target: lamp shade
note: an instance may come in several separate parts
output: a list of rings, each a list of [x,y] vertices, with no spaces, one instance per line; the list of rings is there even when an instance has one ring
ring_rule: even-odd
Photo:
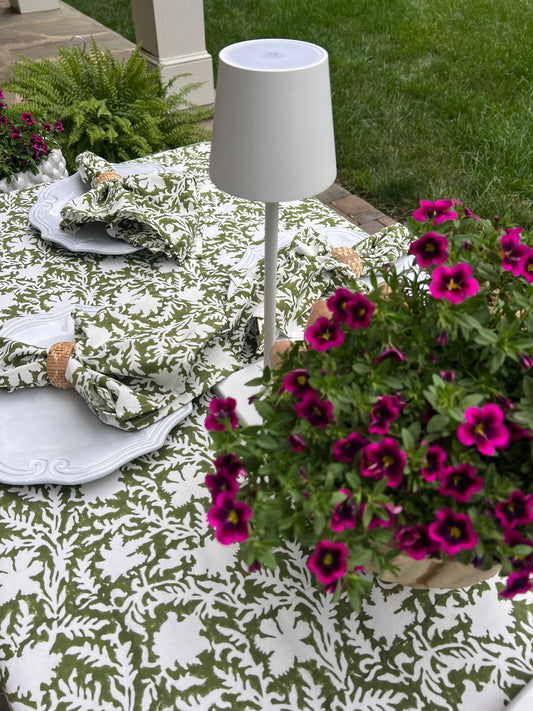
[[[228,193],[245,199],[274,203],[299,199],[317,194],[330,186],[336,177],[336,166],[328,55],[324,49],[311,43],[286,39],[261,39],[235,43],[220,51],[211,152],[210,176],[215,186]]]

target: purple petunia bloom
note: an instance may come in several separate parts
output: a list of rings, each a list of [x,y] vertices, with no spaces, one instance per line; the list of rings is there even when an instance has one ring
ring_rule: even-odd
[[[245,503],[236,502],[233,494],[227,491],[219,494],[216,499],[215,504],[207,513],[207,519],[209,524],[215,528],[215,537],[220,543],[228,545],[234,542],[241,542],[245,540],[249,537],[249,533],[248,520],[251,518],[252,512],[251,508]]]
[[[469,264],[463,263],[459,263],[450,267],[442,266],[435,268],[432,275],[432,281],[430,284],[430,293],[435,298],[445,298],[449,301],[454,304],[460,303],[467,297],[475,295],[479,289],[479,284],[477,280],[472,277],[472,270]]]
[[[401,363],[405,361],[405,354],[401,351],[395,348],[387,348],[382,351],[382,353],[375,359],[374,363],[377,364],[387,358],[390,358],[397,361],[397,362]]]
[[[480,219],[478,215],[474,214],[468,207],[464,207],[464,213],[465,217],[469,217],[473,219],[478,220]]]
[[[305,451],[307,444],[304,438],[299,435],[292,434],[287,437],[287,441],[291,447],[292,452]]]
[[[447,346],[449,341],[448,333],[446,330],[442,330],[437,336],[435,339],[435,344],[445,346]]]
[[[309,374],[307,370],[303,369],[295,369],[286,375],[283,380],[283,386],[285,390],[291,393],[296,397],[302,397],[304,394],[313,390],[309,384]]]
[[[59,121],[55,121],[54,124],[54,126],[58,132],[62,132],[64,131],[64,127],[62,123]]]
[[[333,446],[333,460],[348,463],[352,463],[356,455],[368,444],[368,440],[358,432],[351,432],[346,438],[336,441]]]
[[[372,421],[368,428],[368,431],[373,434],[383,435],[388,433],[390,424],[398,417],[399,409],[396,405],[395,397],[386,396],[379,397],[377,403],[371,411],[371,417]]]
[[[353,299],[346,304],[346,321],[349,327],[353,329],[368,327],[371,321],[371,317],[374,312],[375,308],[374,304],[362,294],[358,293],[353,295]]]
[[[230,476],[235,478],[241,473],[245,474],[243,463],[233,454],[229,452],[229,454],[219,456],[214,462],[217,472],[222,472]]]
[[[329,401],[321,401],[314,391],[303,396],[302,400],[295,405],[295,411],[298,416],[308,421],[313,426],[317,426],[324,429],[332,422],[333,404]]]
[[[340,346],[344,339],[345,334],[336,322],[324,317],[319,317],[314,324],[310,325],[306,330],[304,336],[306,341],[317,351],[323,351]]]
[[[238,425],[238,419],[236,415],[236,400],[230,397],[225,399],[217,398],[211,401],[209,406],[210,414],[206,417],[205,426],[207,430],[222,431],[226,430],[228,426],[233,429]]]
[[[467,463],[463,463],[455,467],[451,466],[446,468],[443,474],[440,475],[441,483],[439,489],[439,493],[443,495],[448,495],[457,501],[464,502],[470,500],[472,494],[481,490],[484,483],[482,478],[478,476],[474,467]]]
[[[219,494],[223,492],[228,492],[234,495],[238,492],[239,486],[235,478],[223,471],[219,471],[214,474],[207,474],[204,481],[206,486],[210,491],[213,503],[215,502]]]
[[[500,242],[502,250],[502,268],[507,271],[511,271],[514,276],[520,276],[523,262],[527,254],[529,248],[524,244],[520,244],[520,233],[524,230],[521,228],[508,229],[500,238]]]
[[[340,532],[345,528],[354,529],[356,522],[355,512],[356,510],[355,504],[352,499],[352,495],[345,489],[341,489],[339,490],[347,496],[346,500],[337,504],[334,508],[330,522],[331,529],[336,532]]]
[[[448,242],[447,238],[434,232],[428,232],[412,243],[409,248],[409,254],[414,255],[418,265],[425,268],[434,265],[441,264],[447,260],[447,252]]]
[[[369,443],[362,451],[361,472],[363,476],[369,477],[378,480],[386,476],[389,486],[395,487],[400,484],[406,460],[406,454],[400,448],[397,441],[392,438],[388,437],[383,439],[378,443]]]
[[[523,525],[533,521],[533,494],[525,494],[519,490],[514,490],[506,501],[498,503],[495,508],[495,515],[499,520],[503,528],[513,528],[518,525]]]
[[[355,295],[347,289],[343,288],[338,288],[332,296],[328,298],[327,303],[328,308],[333,314],[336,319],[342,322],[346,321],[347,317],[346,307],[354,297]]]
[[[424,525],[416,525],[414,526],[400,528],[395,534],[394,538],[399,549],[406,551],[411,558],[418,560],[425,558],[428,554],[437,552],[440,545],[429,537],[428,526]]]
[[[432,220],[434,226],[446,220],[452,219],[456,219],[458,215],[453,209],[455,204],[461,205],[461,201],[454,199],[451,200],[438,200],[434,202],[423,200],[420,201],[420,208],[414,211],[413,218],[418,221],[423,222],[427,220]]]
[[[522,593],[527,593],[533,588],[533,584],[531,580],[530,573],[527,571],[518,571],[513,573],[508,577],[506,586],[503,591],[499,593],[500,596],[507,599],[511,599],[516,595]]]
[[[308,567],[312,572],[317,574],[319,580],[325,585],[329,585],[335,582],[345,574],[347,569],[347,565],[346,561],[348,552],[345,544],[341,542],[333,543],[323,540],[318,543],[313,554],[307,563]]]
[[[533,249],[526,247],[527,251],[521,264],[521,268],[520,275],[524,277],[528,283],[533,283]]]
[[[421,473],[424,479],[429,482],[433,481],[443,473],[445,468],[444,465],[447,455],[444,449],[437,445],[433,445],[428,448],[426,456],[421,467]]]
[[[35,122],[31,113],[27,112],[23,112],[21,115],[21,120],[26,123],[27,123],[28,126],[31,126],[35,124]]]
[[[437,511],[435,522],[429,524],[428,531],[430,538],[438,543],[443,551],[450,555],[455,555],[460,549],[472,549],[478,544],[478,535],[473,529],[471,520],[466,514],[453,512],[450,508],[444,508]]]
[[[466,422],[459,425],[457,432],[458,438],[461,443],[467,446],[475,444],[480,452],[485,455],[492,455],[496,448],[505,448],[509,443],[509,431],[503,423],[504,413],[496,404],[488,404],[480,409],[475,407],[467,408],[465,415]]]

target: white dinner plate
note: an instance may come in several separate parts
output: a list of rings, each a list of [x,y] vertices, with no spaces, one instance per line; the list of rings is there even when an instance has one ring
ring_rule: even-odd
[[[134,245],[126,241],[108,236],[103,222],[96,222],[84,225],[76,232],[68,232],[60,229],[61,211],[66,204],[73,199],[82,196],[90,189],[77,173],[69,177],[49,184],[41,190],[35,203],[30,210],[28,218],[31,225],[39,230],[43,239],[60,245],[71,251],[112,255],[122,255],[140,251],[142,247]],[[167,172],[179,172],[175,170],[170,171],[156,163],[133,163],[131,164],[111,164],[114,170],[122,176],[133,174],[149,174]]]
[[[138,456],[156,450],[162,446],[169,431],[188,416],[192,410],[192,405],[188,404],[148,427],[137,431],[125,431],[105,424],[91,412],[81,396],[73,390],[62,390],[49,386],[19,389],[9,393],[0,390],[0,482],[13,485],[54,483],[59,484],[81,484],[107,475]],[[74,323],[70,312],[76,307],[93,314],[102,307],[72,306],[58,311],[18,318],[7,323],[0,331],[0,335],[32,345],[48,347],[58,341],[73,340]]]

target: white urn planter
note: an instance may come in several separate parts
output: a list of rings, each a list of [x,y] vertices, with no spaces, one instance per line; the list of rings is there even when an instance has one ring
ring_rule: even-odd
[[[13,175],[10,180],[3,178],[0,182],[0,191],[5,193],[24,188],[59,180],[68,176],[65,159],[60,149],[53,149],[49,154],[47,158],[38,165],[38,171],[35,175],[30,169]]]
[[[10,5],[12,9],[21,14],[32,12],[51,10],[59,8],[59,0],[10,0]]]

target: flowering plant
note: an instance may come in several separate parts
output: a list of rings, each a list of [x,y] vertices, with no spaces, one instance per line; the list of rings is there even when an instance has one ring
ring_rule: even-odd
[[[23,112],[18,120],[9,120],[7,116],[0,114],[0,179],[7,178],[8,183],[13,176],[22,171],[30,170],[35,175],[38,170],[38,166],[48,155],[53,148],[58,147],[53,134],[64,131],[61,122],[57,121],[53,123],[37,123],[30,112]],[[2,100],[5,96],[0,89],[0,112],[7,106]]]
[[[369,565],[380,573],[396,570],[395,561],[400,552],[418,560],[428,556],[443,561],[451,559],[486,570],[500,564],[506,583],[500,594],[508,599],[533,587],[533,439],[529,429],[533,423],[533,240],[531,236],[495,217],[493,222],[477,218],[456,199],[422,202],[407,224],[414,238],[409,248],[412,264],[407,271],[386,264],[370,277],[370,286],[364,293],[357,283],[338,290],[326,301],[326,314],[310,320],[303,344],[292,344],[275,370],[265,369],[255,406],[263,421],[260,426],[242,426],[236,418],[234,399],[213,400],[207,421],[216,455],[213,472],[205,478],[213,499],[207,516],[220,543],[238,542],[246,564],[275,566],[275,547],[282,538],[295,539],[309,552],[308,567],[329,592],[348,595],[355,608],[371,581],[359,571]]]

